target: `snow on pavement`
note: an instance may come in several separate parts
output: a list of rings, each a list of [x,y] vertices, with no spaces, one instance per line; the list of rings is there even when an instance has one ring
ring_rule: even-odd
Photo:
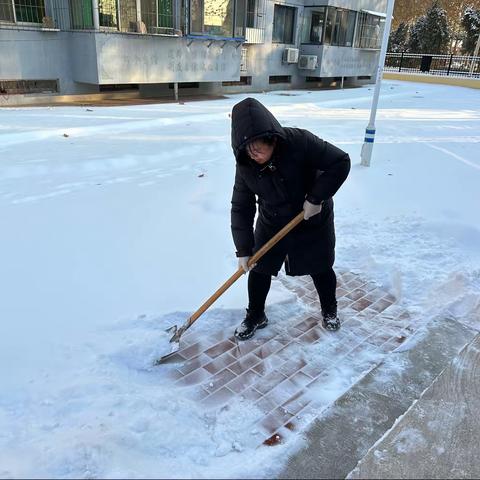
[[[150,367],[169,339],[163,330],[172,323],[181,323],[237,268],[229,228],[229,206],[234,170],[233,156],[229,146],[230,110],[245,94],[221,100],[189,103],[84,109],[79,107],[0,109],[0,216],[3,228],[0,243],[2,301],[0,305],[0,477],[267,477],[280,468],[286,453],[302,443],[301,435],[293,434],[283,446],[257,448],[248,426],[257,413],[251,405],[233,404],[227,409],[208,411],[173,387],[167,377],[172,366]],[[306,128],[347,150],[354,164],[349,180],[336,196],[337,266],[370,277],[395,294],[402,306],[423,314],[425,320],[445,311],[479,330],[480,252],[479,178],[480,100],[477,91],[463,88],[385,81],[377,119],[377,138],[370,170],[357,165],[373,91],[368,87],[345,90],[278,92],[254,95],[276,114],[283,125]],[[198,322],[195,329],[212,334],[241,320],[246,297],[245,279],[241,279]],[[303,308],[281,282],[276,282],[269,298],[273,318],[283,303],[293,316]],[[347,385],[342,377],[327,394],[332,402]]]

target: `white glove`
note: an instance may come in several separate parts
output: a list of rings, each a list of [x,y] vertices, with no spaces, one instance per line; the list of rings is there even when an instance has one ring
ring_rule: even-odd
[[[307,200],[306,199],[303,206],[304,214],[304,219],[307,220],[312,217],[320,213],[322,208],[321,204],[317,205],[313,204]]]
[[[249,266],[248,267],[248,262],[251,257],[249,256],[245,256],[243,257],[239,257],[238,260],[238,268],[243,268],[243,269],[246,273],[250,271],[251,269],[255,267],[256,264]]]

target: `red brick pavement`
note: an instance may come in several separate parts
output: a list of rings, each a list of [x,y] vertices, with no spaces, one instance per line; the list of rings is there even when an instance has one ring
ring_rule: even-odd
[[[336,365],[348,365],[353,381],[365,372],[365,364],[357,360],[363,356],[381,359],[380,354],[386,354],[394,350],[415,331],[409,312],[395,304],[396,298],[377,284],[350,272],[343,272],[338,275],[337,296],[342,327],[338,332],[328,332],[321,326],[320,307],[315,289],[310,277],[280,278],[285,286],[293,291],[307,306],[306,311],[288,329],[288,336],[279,334],[272,329],[270,337],[263,335],[261,340],[257,338],[238,343],[231,332],[220,332],[207,340],[199,340],[189,332],[182,337],[182,348],[177,355],[177,367],[169,374],[178,387],[187,387],[206,408],[216,408],[224,406],[236,398],[253,403],[260,413],[257,428],[267,445],[274,445],[292,430],[303,428],[321,407],[314,393],[328,382]],[[317,348],[317,355],[302,355],[306,348]]]

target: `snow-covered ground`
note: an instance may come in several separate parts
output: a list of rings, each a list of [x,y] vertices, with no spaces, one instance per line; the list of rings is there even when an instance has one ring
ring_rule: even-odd
[[[282,464],[286,452],[302,443],[299,433],[283,445],[272,448],[249,444],[248,404],[229,411],[208,412],[170,386],[162,367],[152,368],[152,361],[162,350],[168,337],[162,330],[173,322],[182,323],[237,267],[228,219],[235,162],[229,144],[231,107],[246,96],[240,95],[226,99],[193,103],[94,108],[73,107],[0,109],[0,266],[0,477],[261,477],[273,474]],[[480,94],[467,88],[384,81],[377,118],[377,135],[371,169],[359,166],[359,156],[373,92],[369,87],[345,90],[278,92],[254,95],[274,113],[283,125],[305,128],[348,151],[354,164],[350,176],[336,197],[337,266],[372,278],[391,290],[402,304],[428,318],[445,311],[478,329],[480,325]],[[246,298],[245,278],[235,284],[194,327],[215,330],[242,316]],[[269,298],[271,304],[284,300],[290,293],[277,281]]]

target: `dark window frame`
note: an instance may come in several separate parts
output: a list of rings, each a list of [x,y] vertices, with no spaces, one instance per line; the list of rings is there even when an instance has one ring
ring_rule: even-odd
[[[100,29],[106,29],[119,30],[120,25],[119,24],[120,13],[119,4],[118,0],[99,0],[98,5],[98,9],[99,23]],[[113,6],[112,3],[114,4],[114,8],[110,8]]]
[[[91,0],[71,0],[70,5],[70,18],[71,26],[73,30],[94,30],[93,9],[93,4]]]
[[[310,23],[310,30],[309,35],[310,43],[316,43],[321,44],[323,40],[324,30],[325,12],[324,10],[323,14],[317,11],[313,11],[311,16]],[[318,38],[316,41],[313,37],[312,39],[314,32],[314,27],[316,26],[313,21],[314,17],[315,17],[322,20],[322,31],[321,36],[320,34]]]
[[[272,37],[272,44],[282,44],[291,45],[295,44],[297,16],[297,7],[280,4],[274,4],[274,13]],[[292,15],[291,20],[291,25],[287,25],[290,18],[287,17],[291,14]]]
[[[292,79],[291,75],[273,75],[269,76],[269,84],[290,84]]]
[[[257,4],[258,0],[247,0],[246,7],[246,27],[249,28],[255,28],[255,27],[257,12],[258,5]]]
[[[238,81],[224,81],[222,82],[222,86],[248,86],[252,85],[252,76],[240,76],[240,80]]]
[[[200,82],[178,82],[178,88],[181,89],[196,89],[200,88]],[[175,83],[171,82],[167,84],[169,89],[174,89],[174,84]]]
[[[383,30],[385,27],[385,18],[378,15],[374,15],[367,12],[361,11],[357,16],[357,26],[354,41],[354,48],[374,50],[380,50],[383,37]],[[371,33],[375,30],[374,34]],[[378,26],[378,31],[376,30]]]
[[[178,13],[182,8],[181,2],[177,0],[140,0],[141,20],[144,23],[148,33],[159,34],[173,34],[177,28]],[[124,0],[120,0],[120,5],[121,5]]]
[[[323,44],[333,46],[340,47],[355,48],[355,35],[358,17],[358,12],[354,10],[332,6],[328,6],[325,16],[325,23]]]
[[[43,25],[43,19],[46,15],[46,4],[45,0],[32,0],[29,2],[26,0],[13,0],[14,18],[16,24],[25,25]]]
[[[59,91],[59,79],[45,79],[29,80],[17,79],[15,80],[0,80],[0,93],[6,95],[23,95],[27,94],[58,93]]]
[[[205,28],[205,0],[188,0],[189,12],[189,24],[188,33],[191,35],[218,37],[224,39],[245,38],[245,30],[247,11],[247,7],[246,0],[232,0],[230,32],[226,34],[218,34],[210,32]],[[200,10],[200,16],[194,23],[192,13],[194,9],[192,6],[193,2],[197,2]],[[242,30],[242,36],[236,36],[237,28]],[[243,19],[239,17],[238,12],[243,10]],[[201,25],[201,28],[197,28],[194,24]],[[243,5],[238,6],[241,1]],[[228,12],[225,17],[226,18],[228,16]]]
[[[336,13],[336,7],[327,7],[325,18],[325,23],[323,41],[324,45],[331,45],[331,41],[333,37],[333,31],[335,23]]]
[[[322,45],[324,40],[325,32],[325,27],[327,6],[305,6],[303,13],[303,23],[301,37],[301,44],[306,45]],[[314,26],[313,21],[314,15],[321,17],[321,21],[322,29],[321,36],[318,41],[312,40],[312,35]],[[313,10],[307,18],[307,9]]]
[[[2,0],[4,1],[0,3],[0,24],[6,23],[11,24],[9,23],[14,23],[16,22],[15,15],[15,6],[13,0]]]

